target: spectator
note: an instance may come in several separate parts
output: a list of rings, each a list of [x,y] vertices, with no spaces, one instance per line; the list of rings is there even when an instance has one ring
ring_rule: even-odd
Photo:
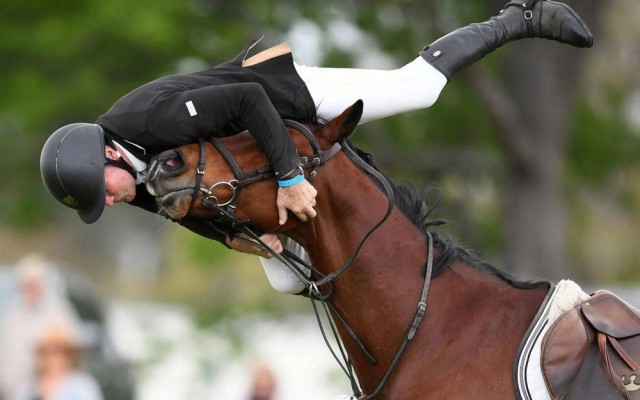
[[[98,384],[92,376],[79,370],[79,363],[81,352],[79,341],[69,326],[61,323],[55,323],[46,328],[37,343],[36,349],[35,376],[31,381],[23,386],[16,398],[10,400],[103,400]]]
[[[61,296],[56,294],[50,284],[51,273],[48,268],[48,264],[41,256],[31,255],[22,259],[17,266],[17,273],[20,286],[20,293],[7,307],[0,330],[0,399],[14,399],[22,385],[31,380],[35,369],[34,352],[37,342],[44,329],[55,321],[61,321],[66,325],[75,327],[78,323],[78,319],[67,300]]]
[[[256,368],[251,394],[248,400],[273,400],[276,389],[276,381],[274,373],[266,363],[261,363]]]

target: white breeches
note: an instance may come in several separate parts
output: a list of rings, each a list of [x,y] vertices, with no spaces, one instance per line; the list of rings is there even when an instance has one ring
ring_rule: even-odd
[[[259,257],[270,284],[275,290],[282,293],[297,294],[304,290],[305,286],[298,278],[288,267],[278,260],[274,258],[268,259]],[[310,260],[308,255],[303,247],[292,239],[280,236],[283,243],[283,247],[310,265]],[[304,273],[310,278],[311,272],[309,269],[299,264],[297,264]]]
[[[295,64],[298,73],[306,84],[315,103],[318,117],[330,120],[341,114],[344,110],[359,99],[363,100],[364,108],[361,123],[367,122],[410,111],[427,108],[434,104],[447,82],[446,77],[420,57],[417,58],[400,69],[386,70],[308,67]]]
[[[382,70],[308,67],[295,64],[298,73],[306,84],[314,101],[318,117],[328,120],[335,118],[359,99],[363,100],[364,108],[361,123],[375,120],[409,111],[427,108],[434,104],[447,82],[447,78],[420,57],[396,70]],[[260,258],[271,287],[280,292],[294,294],[300,293],[304,288],[302,282],[283,264],[277,260]],[[306,261],[310,260],[304,248],[294,241],[285,239],[282,245]]]

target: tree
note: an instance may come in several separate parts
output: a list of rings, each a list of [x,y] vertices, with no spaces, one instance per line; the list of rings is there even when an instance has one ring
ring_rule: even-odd
[[[496,131],[505,152],[510,176],[510,183],[507,187],[507,239],[506,246],[507,262],[520,275],[530,275],[534,272],[555,280],[569,276],[566,252],[566,219],[563,180],[565,176],[569,139],[569,123],[580,85],[580,77],[584,64],[585,51],[542,41],[530,41],[514,48],[505,58],[500,70],[504,88],[483,69],[473,69],[469,75],[473,87],[480,95],[495,124]],[[589,0],[573,5],[597,34],[603,2]],[[496,0],[490,3],[497,7],[500,2]]]

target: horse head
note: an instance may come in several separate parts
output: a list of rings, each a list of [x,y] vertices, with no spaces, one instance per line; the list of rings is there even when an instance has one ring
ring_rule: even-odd
[[[198,217],[209,218],[218,216],[219,212],[210,206],[212,201],[217,205],[225,206],[232,204],[237,218],[250,220],[254,227],[266,230],[277,226],[277,217],[276,198],[278,186],[269,166],[268,160],[248,131],[231,137],[214,139],[217,143],[208,140],[189,144],[161,153],[152,159],[146,184],[149,192],[155,196],[163,212],[173,219],[181,219],[188,215]],[[321,149],[327,149],[347,138],[354,132],[362,114],[362,102],[358,101],[333,120],[324,125],[315,126],[314,136]],[[302,159],[311,160],[316,155],[309,139],[302,134],[299,129],[287,128]],[[290,223],[294,224],[298,222],[295,218],[290,218]],[[247,179],[239,179],[238,172]]]

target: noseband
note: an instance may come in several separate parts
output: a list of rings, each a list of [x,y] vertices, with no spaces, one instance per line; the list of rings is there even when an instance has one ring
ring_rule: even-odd
[[[239,194],[241,188],[255,183],[273,178],[275,174],[271,166],[266,166],[245,174],[236,159],[217,138],[210,136],[199,140],[199,161],[196,170],[196,178],[190,206],[188,212],[194,207],[197,198],[200,193],[206,195],[202,200],[202,205],[209,209],[218,211],[221,217],[233,216]],[[303,135],[309,142],[315,154],[311,157],[300,157],[302,169],[312,169],[308,176],[308,181],[312,183],[317,174],[317,169],[337,154],[342,148],[341,143],[334,143],[329,149],[321,149],[320,145],[313,133],[307,126],[292,120],[284,120],[285,126],[292,128]],[[222,156],[231,169],[234,175],[234,180],[217,182],[207,188],[202,186],[202,179],[205,173],[206,161],[205,140],[212,144]],[[214,190],[221,187],[231,190],[231,198],[223,203],[213,194]],[[222,222],[236,222],[232,220]]]

